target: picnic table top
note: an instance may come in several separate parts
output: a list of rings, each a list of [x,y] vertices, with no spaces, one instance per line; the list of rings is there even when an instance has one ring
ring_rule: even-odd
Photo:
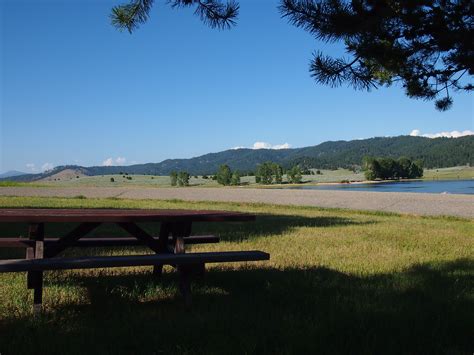
[[[251,221],[255,220],[255,215],[245,213],[225,211],[201,210],[141,209],[55,209],[33,208],[0,208],[0,222],[46,223],[47,222],[79,222],[83,223],[92,222],[117,223],[142,222],[216,222],[225,221],[236,222]]]

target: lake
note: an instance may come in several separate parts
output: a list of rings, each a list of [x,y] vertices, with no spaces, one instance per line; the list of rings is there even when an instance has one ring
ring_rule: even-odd
[[[307,185],[289,188],[303,189],[326,190],[342,190],[363,191],[386,192],[403,192],[426,193],[439,193],[462,194],[474,194],[474,179],[470,180],[440,180],[400,181],[377,183],[338,184],[330,185],[323,185],[313,186]]]

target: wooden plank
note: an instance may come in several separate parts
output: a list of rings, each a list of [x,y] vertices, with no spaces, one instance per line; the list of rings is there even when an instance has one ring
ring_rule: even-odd
[[[250,261],[269,260],[270,255],[262,251],[253,250],[253,251],[206,252],[202,253],[174,254],[137,255],[125,256],[99,257],[34,259],[30,260],[20,259],[0,260],[0,272],[12,272],[54,270],[94,268],[120,267],[137,266],[144,266],[160,264],[170,265],[172,264],[185,265],[201,263],[209,263],[232,262]]]
[[[76,241],[73,247],[105,247],[138,246],[145,244],[141,241],[132,237],[86,237]],[[25,248],[32,247],[36,244],[34,241],[24,238],[0,238],[0,248]],[[221,240],[218,236],[210,235],[197,235],[184,238],[184,244],[198,244],[217,243]],[[50,243],[56,243],[60,238],[45,238],[44,241],[45,249],[52,244]],[[174,243],[173,238],[169,237],[168,240],[168,245]]]
[[[158,241],[140,227],[133,223],[117,223],[118,227],[119,226],[126,231],[149,247],[151,249],[157,253],[161,252],[160,251],[160,245]]]
[[[84,236],[99,226],[102,223],[82,223],[66,235],[62,237],[55,243],[49,246],[46,250],[45,257],[53,257],[57,255],[61,252],[70,247],[74,246],[77,241]]]
[[[233,221],[238,222],[251,221],[255,221],[255,215],[237,212],[200,210],[169,210],[147,209],[25,209],[21,208],[17,209],[10,209],[0,208],[0,222],[13,222],[36,223],[59,222],[102,223],[126,223],[149,222],[214,222]]]
[[[42,308],[43,288],[43,271],[39,270],[40,271],[32,271],[28,272],[27,279],[27,284],[28,288],[33,288],[33,306],[34,314],[36,315],[40,312]],[[28,233],[30,240],[34,241],[35,244],[33,250],[33,259],[30,259],[30,261],[39,260],[43,260],[44,254],[44,223],[34,223],[29,225],[29,229]]]

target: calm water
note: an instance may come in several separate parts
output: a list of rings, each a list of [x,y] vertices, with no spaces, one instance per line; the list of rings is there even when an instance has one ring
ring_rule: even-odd
[[[293,187],[300,189],[333,190],[371,191],[380,192],[404,192],[427,193],[439,193],[462,194],[474,194],[474,179],[470,180],[446,180],[424,181],[384,182],[386,183],[366,184],[345,184],[331,185],[307,186]]]

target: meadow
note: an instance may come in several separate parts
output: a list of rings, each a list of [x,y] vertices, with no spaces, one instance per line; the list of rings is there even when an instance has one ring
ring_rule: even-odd
[[[49,186],[60,187],[156,187],[171,187],[169,176],[143,175],[124,175],[117,174],[113,175],[82,176],[62,178],[51,181],[39,181],[31,183],[27,183],[10,181],[0,181],[0,187],[45,187]],[[307,184],[330,183],[338,183],[344,181],[364,181],[365,179],[363,172],[354,172],[347,169],[338,169],[336,170],[320,170],[321,174],[309,175],[303,175],[303,182]],[[430,180],[465,179],[470,179],[474,178],[474,167],[462,166],[464,167],[458,167],[434,169],[425,169],[425,171],[423,179]],[[191,187],[222,187],[216,181],[209,178],[205,179],[201,176],[191,176],[189,183]],[[242,176],[241,180],[242,186],[257,187],[261,187],[261,185],[255,183],[255,176]]]
[[[242,264],[210,265],[204,279],[193,283],[194,304],[190,310],[185,308],[176,286],[176,273],[169,267],[161,281],[154,279],[148,267],[49,272],[45,276],[45,313],[36,320],[31,317],[32,294],[26,288],[26,276],[22,274],[0,274],[0,354],[40,353],[57,354],[107,353],[122,354],[221,354],[377,353],[392,354],[406,353],[453,354],[471,353],[474,346],[474,221],[450,217],[428,217],[332,209],[274,205],[144,200],[39,198],[0,197],[0,207],[153,208],[217,209],[257,213],[256,223],[228,224],[197,224],[192,232],[218,234],[221,238],[220,244],[196,246],[191,250],[262,250],[271,253],[271,261]],[[87,250],[88,254],[120,255],[146,252],[144,248]],[[1,225],[1,235],[25,234],[25,225]],[[46,232],[52,235],[67,228],[60,224],[47,227]],[[22,257],[17,250],[0,250],[2,257]],[[105,225],[96,235],[117,232],[112,226]],[[145,223],[144,228],[153,233],[158,232],[159,225]],[[70,254],[78,254],[86,251],[72,250]]]

